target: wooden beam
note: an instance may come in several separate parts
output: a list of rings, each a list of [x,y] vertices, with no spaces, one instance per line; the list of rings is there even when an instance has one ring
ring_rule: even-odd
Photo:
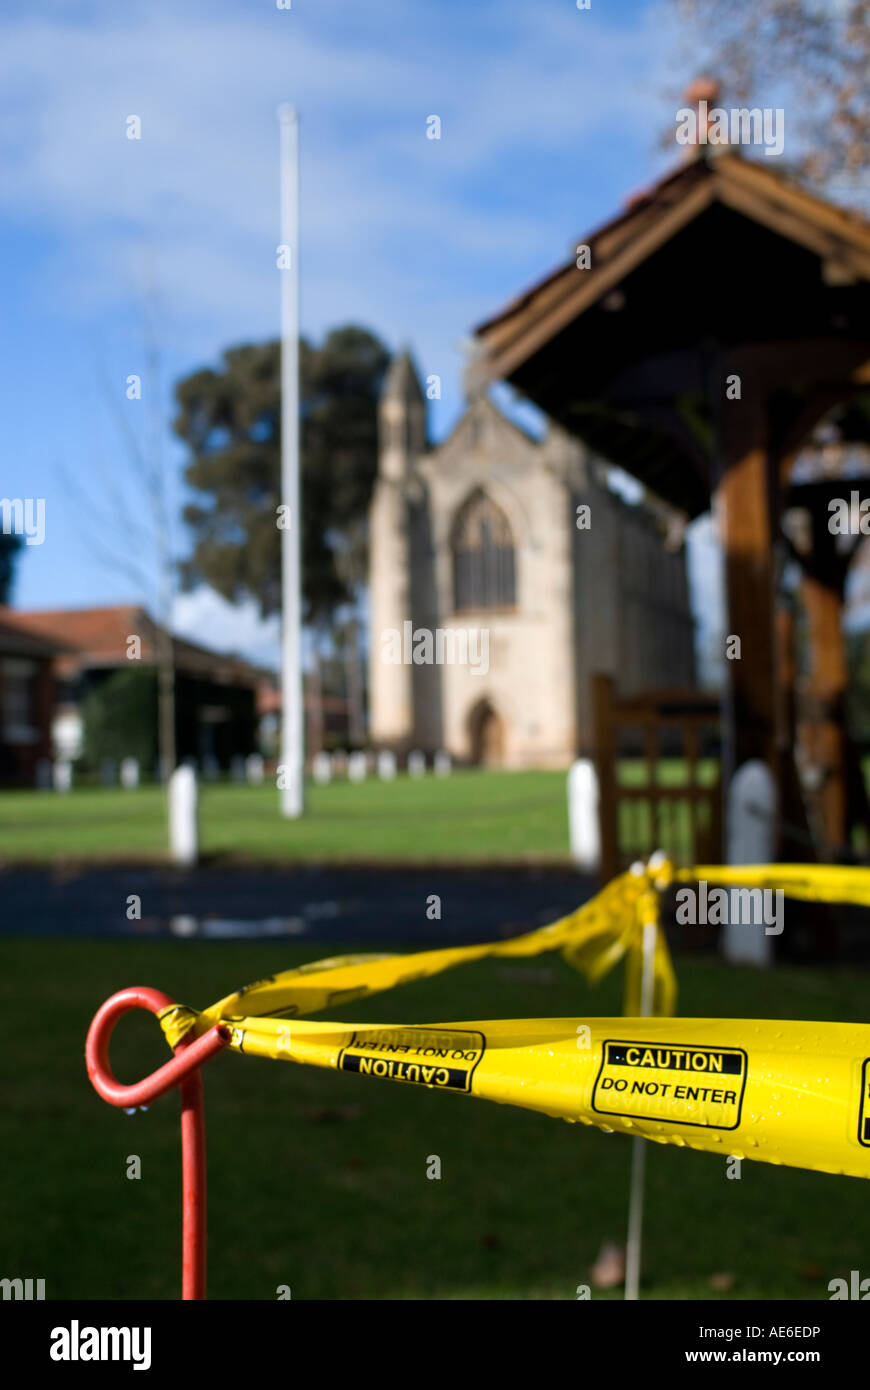
[[[813,224],[849,246],[857,253],[870,253],[870,223],[866,218],[817,197],[793,183],[787,183],[779,176],[756,161],[726,155],[717,159],[716,170],[719,184],[740,185],[756,194],[751,215],[757,220],[764,220],[764,205],[773,205],[798,217],[806,224]]]
[[[852,240],[844,238],[842,226],[834,228],[807,217],[803,209],[792,209],[782,200],[773,201],[769,196],[758,196],[748,188],[723,180],[718,184],[717,193],[719,199],[724,205],[773,231],[819,257],[822,262],[830,263],[848,271],[855,281],[870,279],[870,247],[866,242],[856,245]]]
[[[818,802],[827,856],[843,848],[848,840],[845,705],[847,677],[842,627],[843,596],[840,591],[805,573],[802,578],[801,591],[808,622],[808,636],[811,656],[810,665],[811,718],[804,730],[807,752],[821,775]]]
[[[723,402],[719,418],[721,475],[714,495],[723,551],[728,608],[728,636],[740,638],[740,655],[725,661],[727,693],[723,783],[727,784],[741,763],[758,757],[776,773],[778,768],[772,546],[773,524],[767,453],[766,398],[761,384],[742,373],[744,393],[742,401]]]

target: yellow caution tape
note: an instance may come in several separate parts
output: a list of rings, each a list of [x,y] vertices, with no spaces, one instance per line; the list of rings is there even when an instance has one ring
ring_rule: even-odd
[[[626,1013],[639,1013],[643,926],[658,919],[658,889],[672,882],[696,880],[781,889],[791,897],[870,904],[870,872],[815,865],[699,866],[680,871],[660,856],[643,873],[622,875],[582,909],[549,926],[505,942],[424,952],[408,955],[340,957],[287,971],[234,993],[200,1013],[176,1004],[159,1016],[170,1046],[223,1020],[231,1030],[230,1050],[471,1095],[654,1140],[731,1156],[858,1177],[870,1177],[870,1026],[859,1024],[672,1018],[676,981],[662,930],[656,933],[654,1018],[545,1019],[394,1025],[313,1022],[298,1016],[332,1007],[484,957],[523,957],[557,949],[592,981],[626,958]]]
[[[658,919],[658,898],[645,874],[622,874],[580,909],[552,924],[505,941],[466,947],[454,947],[403,955],[363,955],[339,957],[311,963],[244,987],[199,1013],[178,1004],[162,1013],[160,1023],[172,1048],[187,1034],[200,1035],[219,1021],[237,1019],[243,1015],[296,1017],[334,1008],[402,984],[434,975],[460,964],[491,957],[528,957],[559,949],[567,961],[594,983],[626,957],[625,1014],[640,1013],[643,924]],[[655,950],[653,1013],[663,1015],[673,1014],[676,1002],[676,981],[664,933],[658,931]]]
[[[730,1156],[859,1177],[870,1177],[870,1026],[852,1024],[706,1019],[549,1019],[457,1022],[406,1026],[340,1023],[248,1017],[232,1022],[230,1048],[247,1055],[279,1058],[366,1076],[471,1095],[653,1140]]]
[[[697,865],[677,871],[669,861],[663,860],[655,872],[656,887],[665,887],[671,882],[697,882],[702,880],[709,883],[783,891],[785,896],[804,900],[870,906],[870,870],[864,868],[809,864],[770,864],[725,866],[719,865]]]

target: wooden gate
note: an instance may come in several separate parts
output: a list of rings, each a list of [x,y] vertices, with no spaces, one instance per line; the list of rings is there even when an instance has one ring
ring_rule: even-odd
[[[617,696],[613,679],[602,674],[592,677],[595,759],[600,791],[601,878],[607,881],[637,859],[647,858],[655,849],[664,849],[677,863],[721,862],[722,818],[720,764],[720,707],[718,699],[695,690],[664,689],[630,697]]]

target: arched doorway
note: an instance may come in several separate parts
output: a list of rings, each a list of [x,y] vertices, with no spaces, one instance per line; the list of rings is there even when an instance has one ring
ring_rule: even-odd
[[[483,699],[474,706],[469,717],[469,726],[471,762],[476,765],[491,767],[503,766],[505,751],[505,732],[504,721],[494,708],[488,699]]]

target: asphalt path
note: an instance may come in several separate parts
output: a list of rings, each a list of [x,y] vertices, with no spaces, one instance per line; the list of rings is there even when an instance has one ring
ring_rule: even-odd
[[[315,939],[322,943],[390,944],[469,943],[507,937],[550,923],[593,896],[595,881],[566,871],[518,870],[396,870],[315,868],[287,870],[202,868],[195,870],[133,866],[106,868],[10,868],[0,873],[0,933],[11,936],[91,938],[97,937],[284,938]]]

